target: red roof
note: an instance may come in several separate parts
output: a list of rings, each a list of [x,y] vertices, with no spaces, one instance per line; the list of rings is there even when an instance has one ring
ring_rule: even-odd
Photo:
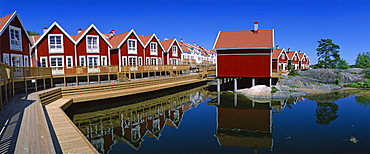
[[[189,48],[185,45],[185,43],[180,41],[179,43],[183,51],[190,52],[191,52]]]
[[[0,18],[0,30],[2,31],[4,27],[5,27],[9,20],[16,12],[13,13],[8,15],[4,17]]]
[[[143,43],[145,46],[148,42],[149,40],[150,42],[150,39],[154,34],[145,36],[142,35],[138,35],[140,39]]]
[[[31,37],[31,41],[34,43],[42,36],[40,35],[32,35],[34,36],[29,36]]]
[[[279,58],[279,57],[284,50],[285,49],[273,49],[272,58],[275,59]]]
[[[118,47],[123,40],[125,38],[126,38],[127,35],[130,34],[131,31],[127,31],[127,32],[117,35],[115,35],[111,38],[107,40],[111,43],[113,49],[115,48],[119,48]]]
[[[219,32],[219,33],[214,46],[214,49],[221,49],[240,48],[273,48],[274,46],[274,34],[273,30],[257,30],[259,31],[255,32],[252,30],[245,30],[243,31],[231,31]]]
[[[175,40],[176,39],[167,39],[169,40],[160,41],[160,42],[164,48],[164,49],[167,53],[173,44]]]
[[[294,51],[289,51],[291,52],[287,52],[288,57],[291,61],[293,58],[296,54],[296,52]]]
[[[302,59],[305,55],[305,53],[298,53],[298,57],[301,62]]]

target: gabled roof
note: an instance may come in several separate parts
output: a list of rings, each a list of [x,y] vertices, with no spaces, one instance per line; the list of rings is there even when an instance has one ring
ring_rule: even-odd
[[[179,43],[181,47],[183,52],[191,53],[191,50],[186,46],[184,42],[180,41],[179,42]]]
[[[178,45],[181,45],[177,42],[176,38],[172,39],[167,39],[169,40],[160,41],[163,47],[164,47],[164,51],[166,52],[170,52],[168,51],[170,50],[172,45],[173,45],[176,41]],[[183,52],[181,47],[180,50],[182,52]]]
[[[231,31],[219,32],[214,45],[213,49],[223,50],[226,49],[273,49],[274,45],[274,30],[257,30],[259,31],[255,32],[252,30],[245,30],[243,31]]]
[[[287,53],[289,60],[292,60],[294,56],[297,56],[297,52],[295,51],[289,51],[291,52],[287,52]]]
[[[142,46],[144,46],[144,45],[137,34],[136,34],[134,30],[133,29],[131,30],[126,32],[118,35],[115,35],[109,39],[108,39],[112,46],[112,49],[115,49],[121,47],[124,42],[128,39],[131,34],[134,34],[137,39]]]
[[[274,59],[278,59],[282,53],[286,53],[284,49],[273,49],[272,58]]]
[[[110,46],[108,47],[112,47],[112,46],[106,38],[106,36],[101,33],[95,26],[96,25],[92,24],[90,26],[79,33],[78,34],[78,35],[73,36],[73,37],[76,42],[76,44],[80,42],[83,38],[83,37],[87,35],[88,32],[92,29],[96,30],[100,37],[102,37],[102,39]]]
[[[31,40],[33,44],[42,36],[40,35],[32,35],[34,36],[30,36]]]
[[[11,21],[15,18],[19,18],[18,19],[21,25],[21,29],[23,29],[25,33],[26,34],[28,39],[31,44],[33,43],[28,34],[27,31],[23,25],[23,24],[18,15],[16,11],[13,13],[8,15],[1,18],[0,19],[0,36],[2,35],[6,28],[10,25]]]
[[[77,43],[74,40],[56,21],[50,26],[49,27],[36,41],[32,47],[33,48],[37,46],[43,38],[47,36],[51,30],[52,29],[55,27],[59,29],[59,31],[60,29],[62,33],[70,39],[70,41],[74,43],[75,44]]]
[[[298,53],[298,57],[300,62],[303,58],[304,57],[306,57],[305,53]]]
[[[159,45],[162,49],[163,51],[164,49],[162,45],[159,40],[155,34],[153,34],[151,35],[146,36],[140,35],[139,36],[140,39],[144,45],[144,48],[146,48],[150,43],[152,39],[156,39],[159,44]]]

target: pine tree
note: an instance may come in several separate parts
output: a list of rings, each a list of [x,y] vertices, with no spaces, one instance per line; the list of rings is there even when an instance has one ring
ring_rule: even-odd
[[[337,68],[339,63],[341,60],[339,52],[338,48],[339,49],[340,49],[339,45],[334,44],[331,39],[320,39],[322,40],[318,41],[319,44],[317,50],[316,48],[318,59],[318,66],[322,68]]]

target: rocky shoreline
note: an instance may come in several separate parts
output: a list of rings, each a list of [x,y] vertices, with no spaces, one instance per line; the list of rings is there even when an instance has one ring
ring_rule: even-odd
[[[297,97],[301,97],[311,93],[328,93],[332,91],[340,90],[344,89],[343,85],[349,83],[357,82],[366,80],[364,77],[363,69],[355,68],[350,69],[341,70],[331,69],[315,69],[305,70],[299,71],[300,76],[288,76],[287,74],[283,74],[282,77],[275,86],[269,87],[262,85],[258,85],[251,88],[242,89],[237,91],[236,92],[250,98],[263,99],[285,99]]]

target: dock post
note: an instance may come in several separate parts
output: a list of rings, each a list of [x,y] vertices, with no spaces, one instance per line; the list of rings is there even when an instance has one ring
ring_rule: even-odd
[[[45,75],[43,75],[43,81],[44,91],[46,88],[46,80],[45,82],[46,78],[45,80]]]
[[[2,102],[3,98],[1,97],[3,97],[2,92],[2,85],[0,83],[0,111],[2,111]]]
[[[28,92],[27,81],[26,77],[24,77],[25,88],[25,92],[27,95]]]
[[[238,87],[237,86],[237,78],[234,78],[234,92],[237,91]]]
[[[236,107],[238,103],[237,102],[237,93],[234,93],[234,106]]]
[[[255,78],[252,78],[252,87],[256,86],[255,85]]]
[[[64,87],[66,87],[66,77],[65,73],[63,77],[64,83]]]
[[[90,84],[90,82],[89,73],[87,73],[87,80],[89,86]]]
[[[217,78],[217,92],[220,92],[220,80],[221,79]]]
[[[100,78],[100,70],[98,73],[98,84],[100,84],[101,83]]]
[[[4,88],[5,92],[5,99],[7,105],[8,103],[8,89],[7,85],[8,87],[7,83],[7,79],[4,80],[4,84],[5,90]]]
[[[272,85],[272,78],[269,78],[269,87],[273,86]]]
[[[37,89],[37,78],[35,76],[35,91],[39,91]],[[32,80],[31,81],[32,83]]]

